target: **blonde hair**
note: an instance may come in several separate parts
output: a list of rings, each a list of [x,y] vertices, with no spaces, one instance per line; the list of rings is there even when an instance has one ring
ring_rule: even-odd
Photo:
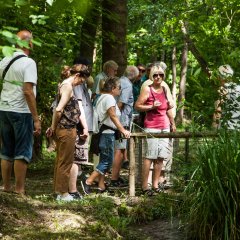
[[[105,62],[103,66],[103,72],[107,73],[109,67],[110,68],[118,68],[118,64],[114,61],[112,60],[108,60],[110,61]]]
[[[155,73],[159,73],[159,72],[163,74],[164,76],[164,80],[165,78],[165,73],[163,69],[159,65],[155,65],[153,66],[152,67],[150,71],[149,78],[149,79],[153,81],[153,76]]]
[[[88,89],[92,89],[92,88],[94,84],[94,80],[92,76],[89,76],[86,81],[87,87]]]
[[[102,79],[99,81],[99,89],[101,93],[103,90],[104,85],[108,77],[106,77]]]

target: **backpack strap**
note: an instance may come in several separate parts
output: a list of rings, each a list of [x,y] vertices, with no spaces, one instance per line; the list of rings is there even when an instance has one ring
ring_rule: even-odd
[[[23,57],[28,57],[25,55],[19,55],[17,56],[11,60],[7,66],[4,70],[2,74],[2,78],[4,81],[5,76],[9,69],[12,64],[17,60]]]

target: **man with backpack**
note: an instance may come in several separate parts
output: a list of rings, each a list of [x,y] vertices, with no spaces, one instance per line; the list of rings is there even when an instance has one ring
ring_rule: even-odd
[[[26,30],[21,30],[17,35],[19,39],[25,42],[24,47],[21,48],[17,46],[21,51],[16,51],[12,57],[5,57],[0,63],[0,75],[3,80],[3,87],[0,98],[0,134],[2,139],[2,143],[0,153],[3,184],[3,191],[10,192],[12,191],[10,182],[11,178],[12,167],[14,167],[15,181],[15,193],[20,194],[25,194],[25,180],[28,163],[30,163],[32,158],[33,134],[38,135],[41,133],[41,124],[38,116],[36,104],[37,67],[35,61],[28,57],[33,46],[32,43],[32,33]]]

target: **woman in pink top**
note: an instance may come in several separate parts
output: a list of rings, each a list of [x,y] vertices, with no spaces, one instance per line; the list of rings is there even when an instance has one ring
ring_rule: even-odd
[[[161,85],[162,81],[164,81],[165,75],[164,70],[159,66],[153,66],[151,69],[149,78],[154,82],[151,85],[147,86],[142,90],[138,99],[135,104],[135,109],[138,111],[142,111],[146,112],[144,123],[145,131],[155,133],[165,132],[176,131],[176,129],[172,111],[169,105],[164,89]],[[165,138],[164,139],[156,138],[148,138],[147,141],[147,149],[145,158],[143,163],[142,172],[142,189],[143,193],[149,196],[155,195],[155,193],[159,193],[161,190],[158,186],[159,182],[159,178],[163,164],[163,160],[167,158],[170,153],[169,143],[169,139]],[[149,189],[148,183],[148,179],[150,168],[153,161],[153,168],[152,189]]]

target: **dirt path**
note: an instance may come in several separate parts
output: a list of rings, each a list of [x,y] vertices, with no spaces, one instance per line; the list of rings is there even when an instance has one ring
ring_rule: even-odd
[[[132,230],[134,230],[140,237],[141,235],[141,239],[152,240],[182,240],[186,239],[179,225],[179,223],[177,219],[173,219],[170,223],[170,221],[162,220],[158,220],[152,221],[143,225],[133,227]]]

